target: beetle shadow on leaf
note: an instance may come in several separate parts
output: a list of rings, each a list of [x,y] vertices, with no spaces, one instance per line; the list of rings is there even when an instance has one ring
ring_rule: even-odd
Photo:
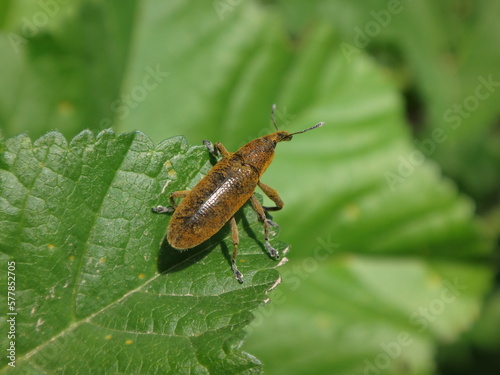
[[[237,222],[242,224],[240,224],[248,237],[255,241],[256,244],[261,248],[262,252],[270,258],[272,258],[266,248],[264,243],[262,239],[264,235],[264,229],[262,223],[258,222],[257,228],[261,228],[260,236],[255,232],[250,223],[247,216],[243,214],[243,210],[240,210],[236,215]],[[257,215],[252,208],[250,214]]]
[[[181,251],[172,247],[165,237],[161,245],[158,257],[157,267],[159,273],[164,274],[172,273],[180,271],[198,262],[204,258],[215,248],[221,245],[224,255],[228,254],[227,247],[223,241],[228,231],[225,225],[214,237],[193,248]]]
[[[165,238],[161,245],[157,265],[159,273],[163,274],[172,273],[183,270],[184,269],[199,261],[209,254],[214,247],[212,246],[207,247],[204,243],[194,248],[181,251],[172,247]]]

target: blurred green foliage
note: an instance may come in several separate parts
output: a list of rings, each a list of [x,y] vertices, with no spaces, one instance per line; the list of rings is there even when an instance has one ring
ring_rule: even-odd
[[[263,361],[267,373],[412,374],[498,372],[494,359],[500,350],[498,338],[498,287],[493,276],[497,269],[494,245],[500,231],[500,134],[499,130],[500,62],[499,2],[484,0],[412,1],[408,0],[248,1],[215,0],[210,2],[156,1],[5,1],[1,6],[0,51],[0,128],[5,138],[27,131],[32,140],[55,128],[70,139],[84,129],[127,131],[138,129],[156,141],[182,134],[194,145],[205,139],[220,141],[232,152],[251,139],[274,130],[269,121],[270,104],[278,103],[277,119],[279,128],[295,132],[322,120],[328,125],[278,146],[276,159],[262,180],[278,190],[287,205],[274,218],[281,226],[280,239],[292,245],[288,264],[280,269],[284,283],[271,294],[272,302],[256,312],[257,319],[249,327],[248,351]]]

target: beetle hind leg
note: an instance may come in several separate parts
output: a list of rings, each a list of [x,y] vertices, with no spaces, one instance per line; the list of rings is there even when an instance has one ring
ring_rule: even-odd
[[[259,220],[263,223],[264,227],[265,242],[265,246],[270,256],[276,259],[279,259],[279,254],[277,250],[270,244],[269,237],[269,226],[276,226],[278,225],[266,217],[265,213],[264,208],[258,200],[254,194],[251,198],[251,202],[252,206],[259,216]]]
[[[231,234],[233,245],[233,252],[231,262],[231,266],[235,277],[240,284],[243,283],[243,275],[238,269],[236,263],[236,259],[238,251],[239,239],[238,231],[236,221],[234,217],[230,218]]]

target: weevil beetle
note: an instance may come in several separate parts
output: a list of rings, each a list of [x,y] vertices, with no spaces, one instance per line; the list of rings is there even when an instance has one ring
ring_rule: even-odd
[[[234,153],[228,152],[221,143],[203,142],[214,156],[220,153],[222,158],[195,186],[192,190],[173,191],[170,196],[171,207],[158,206],[151,209],[156,213],[173,213],[167,231],[167,240],[172,247],[179,250],[185,250],[195,247],[208,239],[218,232],[228,221],[230,222],[233,251],[231,264],[234,275],[238,282],[243,283],[243,275],[238,269],[236,263],[239,241],[237,225],[234,215],[246,202],[250,201],[264,227],[265,246],[271,257],[278,259],[279,255],[277,250],[270,245],[269,238],[269,225],[277,225],[266,217],[266,211],[276,211],[282,209],[284,205],[276,190],[262,183],[260,178],[272,161],[277,143],[291,140],[293,136],[322,126],[323,122],[299,132],[291,133],[279,130],[274,119],[275,105],[272,105],[271,119],[277,131],[249,142]],[[257,185],[275,203],[275,207],[263,207],[256,197],[254,191]],[[183,198],[177,206],[174,198]]]

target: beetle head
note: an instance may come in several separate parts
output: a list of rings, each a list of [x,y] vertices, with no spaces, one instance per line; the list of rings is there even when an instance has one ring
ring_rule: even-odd
[[[250,142],[236,152],[245,160],[245,162],[251,165],[262,174],[267,168],[272,161],[277,143],[285,141],[290,141],[293,137],[293,135],[303,133],[321,126],[325,123],[321,122],[314,126],[298,132],[292,133],[284,131],[278,131],[256,139]]]
[[[293,134],[285,131],[277,131],[277,132],[270,134],[265,137],[267,137],[275,144],[276,144],[283,141],[289,141],[293,138]]]
[[[292,140],[293,136],[293,135],[303,133],[316,128],[320,127],[324,125],[324,121],[319,123],[309,128],[297,132],[291,133],[284,131],[278,131],[274,133],[268,135],[263,138],[267,138],[276,144],[283,141],[288,141]]]
[[[292,140],[293,135],[303,133],[324,125],[325,123],[321,122],[311,127],[298,132],[290,133],[286,131],[280,131],[278,128],[274,119],[274,112],[277,105],[272,105],[271,119],[277,131],[256,139],[248,143],[236,152],[247,164],[251,165],[261,174],[265,171],[273,159],[276,146],[279,142]]]

